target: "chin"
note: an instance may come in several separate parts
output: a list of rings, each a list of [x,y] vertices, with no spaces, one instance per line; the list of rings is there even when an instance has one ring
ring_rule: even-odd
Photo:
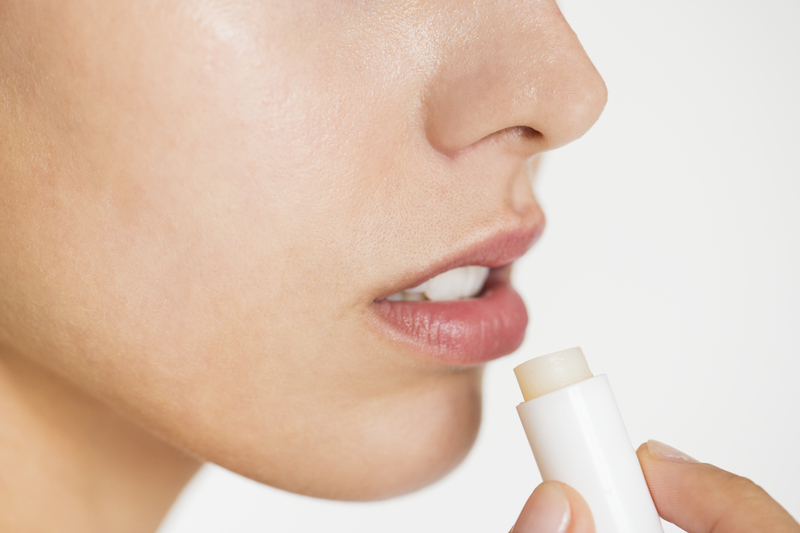
[[[358,476],[354,476],[352,483],[343,484],[338,498],[352,500],[380,500],[405,494],[423,488],[437,481],[455,469],[465,458],[475,443],[481,422],[481,401],[480,382],[474,387],[465,387],[459,391],[437,397],[427,406],[422,403],[401,421],[393,417],[387,417],[376,424],[377,437],[372,443],[372,464],[364,464]]]
[[[324,421],[302,440],[302,446],[293,446],[280,458],[270,457],[253,469],[252,455],[248,464],[222,465],[250,478],[283,490],[319,498],[350,501],[371,501],[392,498],[420,489],[444,477],[463,461],[476,440],[481,420],[481,369],[473,368],[445,376],[446,386],[430,384],[402,394],[367,402],[348,411],[347,416]]]

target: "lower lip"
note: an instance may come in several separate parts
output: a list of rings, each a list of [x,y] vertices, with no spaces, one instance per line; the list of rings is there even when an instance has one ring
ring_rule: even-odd
[[[482,364],[513,352],[523,341],[528,318],[524,302],[516,291],[510,286],[508,268],[492,271],[481,295],[477,298],[455,301],[434,302],[394,301],[380,300],[372,303],[377,315],[379,328],[392,339],[409,344],[437,362],[448,365],[467,366]]]

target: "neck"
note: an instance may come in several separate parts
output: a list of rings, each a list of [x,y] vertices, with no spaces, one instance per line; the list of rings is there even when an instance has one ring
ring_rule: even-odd
[[[30,532],[37,531],[127,533],[154,532],[181,490],[200,466],[199,462],[143,430],[99,401],[37,366],[17,358],[0,354],[0,502],[0,531]]]

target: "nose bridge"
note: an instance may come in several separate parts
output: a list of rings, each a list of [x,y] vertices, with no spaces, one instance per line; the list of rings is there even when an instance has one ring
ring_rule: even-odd
[[[472,4],[472,9],[454,8],[443,14],[439,21],[444,37],[441,43],[441,59],[427,89],[425,100],[426,133],[431,144],[443,153],[454,153],[494,133],[522,127],[533,135],[516,136],[526,141],[528,153],[533,153],[561,146],[581,136],[598,118],[606,102],[605,85],[553,0],[522,1],[510,0]]]

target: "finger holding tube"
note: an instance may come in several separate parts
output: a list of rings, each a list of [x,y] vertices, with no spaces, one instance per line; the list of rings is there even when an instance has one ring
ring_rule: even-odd
[[[588,506],[581,496],[573,489],[567,485],[552,480],[541,484],[536,488],[526,503],[511,533],[595,533],[594,523]]]
[[[637,454],[659,514],[664,518],[690,533],[800,533],[800,525],[763,489],[751,481],[706,463],[702,463],[683,453],[665,444],[652,440],[638,447]]]

